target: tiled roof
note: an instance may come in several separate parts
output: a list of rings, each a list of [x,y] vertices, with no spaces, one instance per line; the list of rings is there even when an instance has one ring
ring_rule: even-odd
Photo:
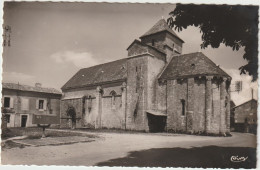
[[[241,104],[237,106],[233,107],[233,109],[239,107],[240,107],[248,103],[253,102],[257,103],[257,100],[253,99],[250,100]]]
[[[140,38],[150,35],[164,31],[167,31],[177,38],[183,42],[185,42],[179,37],[178,36],[171,28],[170,29],[167,23],[164,19],[159,20],[149,31],[147,31],[144,35],[143,34]]]
[[[14,90],[27,91],[35,92],[46,93],[57,94],[61,94],[61,92],[56,89],[53,88],[39,87],[32,86],[19,84],[13,83],[2,83],[2,88],[5,89],[10,89]]]
[[[122,59],[107,63],[102,64],[87,68],[84,68],[78,71],[62,88],[62,90],[86,86],[95,85],[106,82],[111,82],[126,79],[127,75],[126,76],[127,72],[126,64],[127,58],[123,59]]]
[[[200,52],[196,52],[198,53],[193,53],[181,55],[173,56],[167,67],[164,70],[160,76],[159,79],[172,79],[177,78],[194,76],[211,75],[217,75],[226,77],[230,77],[229,75],[220,68],[212,61],[202,53]]]

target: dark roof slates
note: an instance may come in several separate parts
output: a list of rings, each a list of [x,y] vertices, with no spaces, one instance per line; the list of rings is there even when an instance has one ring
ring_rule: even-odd
[[[218,75],[220,76],[231,77],[220,68],[212,61],[202,53],[200,52],[196,52],[198,53],[193,53],[175,56],[173,57],[167,67],[163,72],[159,78],[164,79],[172,79],[182,77],[206,75]]]
[[[173,35],[174,36],[181,41],[184,42],[172,29],[168,26],[167,22],[163,19],[160,20],[149,30],[143,35],[139,38],[145,37],[149,35],[155,34],[161,32],[166,31]]]
[[[122,80],[126,78],[126,62],[127,58],[123,59],[122,59],[107,63],[102,64],[87,68],[84,68],[78,71],[62,88],[62,90],[86,86],[103,83],[106,82],[110,82],[120,80]]]
[[[61,94],[61,92],[54,88],[41,87],[37,87],[33,86],[25,85],[13,83],[2,83],[2,88],[5,89],[10,89],[14,90],[27,91],[35,92],[46,93],[57,94]]]

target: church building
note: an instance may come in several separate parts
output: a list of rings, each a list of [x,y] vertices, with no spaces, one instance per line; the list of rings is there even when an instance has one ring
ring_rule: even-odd
[[[122,59],[79,70],[62,88],[63,96],[61,100],[61,127],[66,128],[107,128],[154,132],[166,131],[175,133],[208,134],[218,134],[225,135],[230,133],[230,90],[231,77],[206,56],[202,53],[198,52],[187,54],[182,54],[182,48],[184,41],[169,27],[164,19],[161,19],[148,31],[140,37],[140,40],[134,40],[127,49],[129,55]]]

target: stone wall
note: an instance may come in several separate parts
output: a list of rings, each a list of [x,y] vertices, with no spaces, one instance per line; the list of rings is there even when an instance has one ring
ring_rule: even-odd
[[[78,121],[76,127],[101,128],[110,128],[125,129],[125,107],[126,101],[122,101],[126,99],[125,94],[125,89],[121,87],[123,86],[124,82],[117,82],[119,83],[104,84],[106,85],[88,87],[66,91],[64,92],[64,96],[62,100],[62,116],[66,117],[66,112],[68,107],[72,106],[76,109]],[[71,127],[71,119],[61,117],[61,121],[62,127]],[[113,97],[112,93],[116,95]],[[124,98],[121,97],[124,96]]]
[[[177,53],[175,52],[172,54],[182,54],[182,44],[183,44],[180,40],[173,36],[169,33],[166,34],[165,44],[166,44],[172,48],[175,48],[177,51]]]
[[[126,114],[127,112],[126,121],[126,128],[132,130],[144,130],[148,131],[148,123],[147,116],[145,111],[147,107],[147,79],[148,81],[147,73],[148,65],[147,67],[148,61],[148,59],[149,55],[141,55],[143,56],[129,58],[127,62],[127,99]],[[133,47],[128,50],[134,50],[135,46],[131,46]]]
[[[193,128],[195,132],[204,132],[205,130],[205,79],[203,78],[195,78],[194,87],[194,107],[193,124]]]
[[[188,83],[187,79],[182,79],[184,80],[168,80],[167,83],[167,131],[172,132],[178,131],[182,131],[183,132],[187,130],[186,120],[187,100],[187,91]],[[186,114],[182,115],[182,100],[186,101],[185,102],[185,113]]]
[[[211,78],[208,80],[211,84],[209,89],[210,95],[206,94],[206,81],[205,77],[198,77],[196,78],[192,78],[173,80],[167,80],[167,130],[171,132],[177,132],[200,133],[205,132],[210,134],[229,133],[228,127],[227,112],[227,105],[224,103],[228,103],[230,101],[228,99],[229,95],[226,91],[226,86],[220,86],[222,82],[225,83],[222,79]],[[185,102],[185,111],[184,116],[182,112],[183,106],[182,100]],[[211,108],[206,109],[206,103],[208,108],[210,103]]]
[[[172,55],[175,54],[181,54],[182,52],[182,42],[178,39],[167,32],[161,32],[156,34],[140,38],[142,42],[151,46],[153,46],[158,49],[165,52],[167,55],[167,61],[169,62]],[[153,43],[154,41],[154,45]]]
[[[248,102],[245,102],[247,103],[241,105],[237,107],[235,107],[234,112],[235,123],[245,123],[245,119],[251,117],[258,117],[256,116],[257,114],[257,103],[254,99],[252,102],[252,100]],[[257,119],[253,120],[256,122],[250,122],[252,123],[256,123],[257,121]]]
[[[72,122],[71,117],[67,115],[67,111],[69,107],[74,107],[76,115],[76,128],[82,127],[82,108],[83,110],[82,103],[82,98],[78,98],[76,99],[72,99],[62,100],[61,103],[61,118],[60,127],[63,128],[71,128],[72,126]]]
[[[167,98],[162,98],[162,93],[159,93],[163,91],[161,89],[157,94],[157,92],[161,86],[159,88],[158,76],[162,71],[166,63],[164,60],[154,57],[150,56],[149,58],[148,56],[148,61],[147,84],[147,109],[150,110],[159,110],[158,103],[159,103],[158,99],[163,100],[163,101],[160,101],[161,105],[159,106],[161,106],[160,109],[162,109],[164,108],[163,104],[166,99]],[[164,95],[163,95],[164,97],[166,96]],[[157,96],[158,95],[160,96]]]
[[[142,43],[149,44],[147,45],[153,46],[156,48],[162,50],[164,50],[164,47],[166,35],[165,32],[160,32],[162,33],[159,33],[151,35],[144,37],[141,38]],[[152,41],[154,41],[154,45],[152,43]]]

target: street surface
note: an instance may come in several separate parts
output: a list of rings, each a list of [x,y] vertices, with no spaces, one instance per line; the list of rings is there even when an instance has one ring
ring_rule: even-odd
[[[98,163],[108,161],[112,159],[121,158],[126,157],[130,152],[139,151],[157,148],[187,148],[211,146],[228,147],[245,147],[256,148],[256,136],[251,134],[237,133],[232,133],[233,137],[220,137],[198,136],[177,134],[157,133],[137,133],[135,134],[109,133],[81,132],[84,133],[93,134],[99,136],[99,138],[95,138],[93,142],[69,144],[70,145],[46,146],[42,146],[36,147],[30,146],[23,148],[17,148],[7,149],[2,151],[2,164],[23,165],[73,165],[77,166],[81,165],[90,166],[98,165]]]

